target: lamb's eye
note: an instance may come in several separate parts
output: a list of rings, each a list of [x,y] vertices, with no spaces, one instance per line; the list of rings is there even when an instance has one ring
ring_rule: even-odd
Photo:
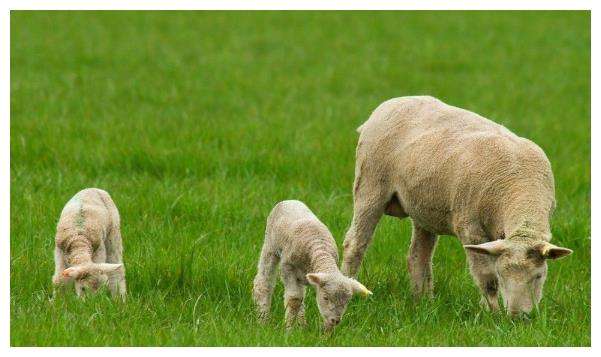
[[[532,278],[531,282],[539,281],[542,277],[542,274],[538,274],[536,275]]]
[[[322,298],[324,299],[324,301],[328,302],[329,300],[329,298],[327,297]]]

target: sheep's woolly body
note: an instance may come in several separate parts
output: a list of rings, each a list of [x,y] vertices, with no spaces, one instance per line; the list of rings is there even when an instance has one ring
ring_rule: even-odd
[[[414,229],[409,261],[415,289],[420,293],[431,291],[431,257],[436,241],[436,234],[446,234],[458,236],[464,244],[476,244],[499,239],[531,239],[539,241],[549,241],[551,237],[549,222],[555,203],[553,177],[550,164],[543,151],[531,141],[517,136],[502,126],[469,111],[448,105],[433,97],[403,97],[389,100],[381,104],[364,124],[359,127],[360,136],[356,152],[354,195],[355,204],[353,222],[346,236],[343,272],[351,277],[355,275],[378,220],[384,213],[401,218],[409,216],[413,222]],[[472,258],[472,272],[478,276],[477,266],[490,266],[488,257]],[[488,283],[492,280],[487,277],[479,279]]]
[[[63,271],[70,267],[89,266],[95,263],[109,263],[122,264],[122,244],[120,230],[120,217],[116,206],[107,192],[96,188],[88,188],[79,192],[69,200],[63,209],[57,227],[55,242],[55,261],[56,267],[52,282],[56,284],[60,283]],[[109,287],[115,295],[119,293],[123,297],[125,293],[125,283],[124,270],[122,267],[119,273],[112,276],[109,280]]]
[[[517,136],[502,126],[471,112],[448,105],[432,97],[407,97],[390,100],[379,106],[362,128],[357,151],[358,176],[378,176],[387,188],[373,194],[393,197],[401,210],[401,215],[408,215],[423,228],[436,234],[451,234],[466,238],[465,244],[480,243],[479,237],[485,236],[494,239],[521,234],[535,234],[550,240],[549,221],[551,211],[554,206],[554,184],[550,164],[542,150],[531,141]],[[360,190],[361,181],[355,183],[355,191]]]

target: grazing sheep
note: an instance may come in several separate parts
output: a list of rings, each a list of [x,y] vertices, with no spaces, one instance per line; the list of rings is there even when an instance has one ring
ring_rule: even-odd
[[[88,188],[79,192],[69,200],[63,209],[57,227],[57,231],[55,239],[55,271],[52,281],[55,287],[63,286],[67,283],[74,282],[76,293],[80,298],[86,291],[94,292],[107,283],[113,297],[120,297],[125,301],[126,291],[125,272],[122,260],[122,240],[120,232],[120,217],[116,206],[107,192],[96,188]]]
[[[517,136],[504,127],[471,112],[448,105],[433,97],[402,97],[383,102],[359,129],[360,136],[357,148],[354,190],[354,217],[344,240],[343,274],[355,277],[378,220],[385,214],[401,218],[410,217],[414,225],[408,259],[409,272],[415,294],[431,295],[432,289],[432,257],[438,234],[456,235],[467,250],[471,273],[483,295],[482,302],[494,311],[498,309],[498,289],[501,293],[508,312],[512,315],[529,312],[540,301],[547,270],[546,260],[559,258],[570,254],[572,250],[552,245],[549,221],[555,205],[553,176],[549,162],[543,151],[531,141]]]
[[[268,318],[275,281],[275,270],[280,262],[281,276],[285,289],[284,300],[286,311],[286,327],[291,328],[296,320],[305,325],[304,306],[305,285],[312,284],[316,290],[318,308],[323,318],[326,330],[330,330],[339,323],[353,294],[358,293],[364,296],[372,294],[364,286],[355,280],[344,276],[337,267],[338,255],[335,241],[327,228],[311,211],[305,204],[299,201],[290,200],[278,203],[273,209],[268,217],[264,243],[258,266],[258,272],[254,280],[253,295],[261,320]]]

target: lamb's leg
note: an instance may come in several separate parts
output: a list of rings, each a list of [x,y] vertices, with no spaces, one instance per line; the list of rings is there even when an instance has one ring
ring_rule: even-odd
[[[343,245],[344,249],[342,268],[341,270],[344,275],[355,278],[367,248],[371,240],[375,228],[381,217],[384,213],[387,203],[390,199],[381,186],[379,180],[369,177],[369,174],[362,173],[360,167],[356,173],[354,188],[354,210],[351,225],[345,236]],[[359,161],[356,165],[360,166]]]
[[[304,304],[305,286],[298,282],[296,271],[294,269],[283,264],[281,272],[285,289],[284,298],[285,310],[286,308],[285,317],[286,328],[289,329],[293,327],[295,322],[297,321],[302,325],[306,324],[304,313]]]
[[[432,274],[432,258],[437,240],[437,236],[423,229],[413,222],[413,230],[411,244],[408,257],[408,268],[412,284],[413,293],[416,297],[421,296],[432,296],[433,289]]]
[[[307,327],[307,323],[305,315],[305,307],[304,300],[305,290],[306,290],[305,286],[301,286],[301,287],[303,290],[303,300],[299,309],[297,313],[297,323],[303,327]]]
[[[119,227],[113,227],[105,243],[106,247],[106,263],[123,264],[122,251],[122,240]],[[108,287],[113,298],[121,298],[122,302],[126,300],[126,288],[125,269],[124,265],[119,270],[109,275]]]
[[[76,280],[74,284],[77,297],[82,299],[85,298],[85,292],[81,283],[77,281]]]
[[[55,270],[54,274],[52,278],[53,290],[53,299],[60,293],[64,291],[64,286],[61,282],[61,275],[65,268],[65,261],[64,257],[63,252],[59,247],[55,247],[54,255],[55,265]]]
[[[95,250],[92,257],[92,261],[95,263],[103,263],[107,262],[107,252],[106,245],[102,241],[97,248]]]
[[[470,271],[476,284],[481,290],[482,296],[480,304],[492,311],[499,311],[498,294],[498,282],[494,265],[494,258],[474,252],[468,252],[468,256]]]
[[[271,300],[275,284],[276,277],[275,273],[280,259],[276,253],[264,245],[262,249],[258,267],[258,271],[253,282],[253,299],[257,309],[259,320],[263,322],[269,318],[271,304]]]

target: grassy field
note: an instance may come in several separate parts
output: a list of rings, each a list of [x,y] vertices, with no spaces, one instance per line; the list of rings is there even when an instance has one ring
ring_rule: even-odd
[[[323,346],[587,346],[591,345],[590,132],[590,12],[268,12],[13,12],[11,16],[11,338],[11,345],[260,346],[282,345]],[[379,225],[359,278],[375,293],[369,300],[354,298],[338,330],[331,336],[323,336],[312,289],[307,296],[309,328],[286,333],[283,326],[282,286],[277,284],[272,323],[260,329],[253,318],[250,291],[268,212],[278,200],[293,198],[305,201],[330,228],[340,246],[351,217],[356,129],[379,103],[391,97],[426,93],[479,113],[538,143],[546,152],[554,168],[558,206],[552,222],[554,242],[574,249],[573,256],[551,264],[541,308],[529,321],[516,321],[480,310],[478,292],[469,275],[461,246],[457,238],[442,237],[435,256],[435,299],[415,303],[410,296],[405,260],[410,236],[410,222],[385,217]],[[50,302],[55,226],[64,203],[83,187],[99,187],[109,190],[121,212],[129,295],[126,305],[113,303],[105,293],[82,302],[70,297]]]

